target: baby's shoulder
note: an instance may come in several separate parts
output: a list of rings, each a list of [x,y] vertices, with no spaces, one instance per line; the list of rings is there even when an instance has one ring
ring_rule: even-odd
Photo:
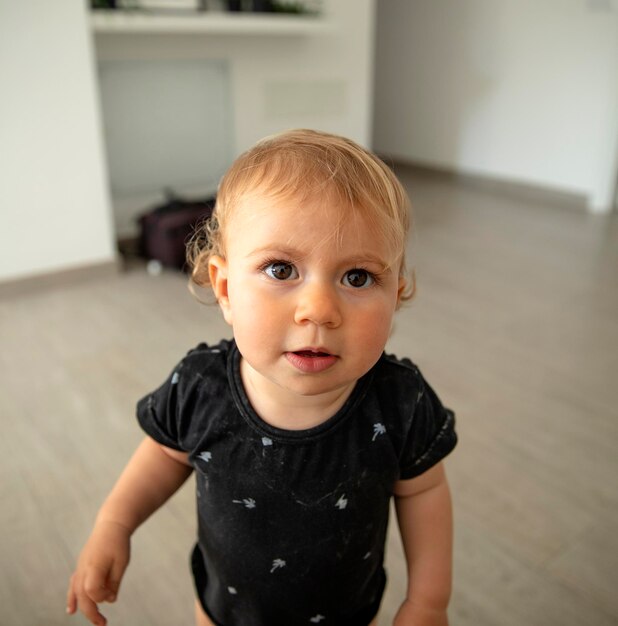
[[[412,360],[407,357],[400,358],[393,354],[384,353],[378,363],[377,371],[378,375],[390,382],[400,381],[405,384],[416,383],[420,384],[422,380],[422,376],[418,367]]]
[[[233,341],[228,340],[222,340],[216,344],[209,344],[205,342],[201,342],[195,347],[189,350],[183,359],[183,362],[204,362],[226,360],[231,350]]]
[[[232,342],[227,340],[223,340],[218,343],[213,345],[206,343],[201,343],[187,352],[186,354],[174,368],[172,375],[178,382],[186,384],[195,382],[209,378],[227,378],[228,360],[232,350]]]
[[[380,399],[380,404],[398,412],[402,410],[407,414],[413,409],[417,399],[423,395],[426,383],[417,365],[408,358],[400,358],[392,354],[384,353],[376,365],[372,383],[375,391]]]

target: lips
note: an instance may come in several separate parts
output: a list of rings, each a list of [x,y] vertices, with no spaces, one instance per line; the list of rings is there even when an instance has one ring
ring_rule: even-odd
[[[303,373],[320,373],[332,367],[336,362],[338,357],[321,348],[307,348],[292,352],[286,352],[285,356],[290,364]]]
[[[322,351],[316,351],[308,349],[304,350],[296,351],[293,353],[303,357],[313,358],[333,356],[330,353]]]

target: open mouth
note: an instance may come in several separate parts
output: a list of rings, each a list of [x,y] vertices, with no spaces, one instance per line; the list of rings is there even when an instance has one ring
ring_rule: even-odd
[[[287,352],[285,356],[291,365],[301,372],[306,373],[318,373],[326,370],[333,366],[337,361],[338,357],[326,351],[318,349],[304,349],[291,352]]]

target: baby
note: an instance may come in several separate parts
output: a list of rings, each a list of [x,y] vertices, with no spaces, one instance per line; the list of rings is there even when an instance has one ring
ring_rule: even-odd
[[[194,240],[189,254],[194,285],[211,287],[234,339],[193,349],[181,360],[161,387],[138,402],[137,417],[146,435],[100,510],[69,585],[67,612],[81,611],[94,624],[107,624],[97,603],[115,601],[128,560],[131,533],[195,472],[199,536],[192,555],[197,626],[375,626],[386,579],[383,565],[390,499],[394,497],[408,568],[408,592],[394,621],[394,626],[445,626],[451,587],[452,539],[451,501],[442,460],[456,445],[454,419],[411,361],[383,354],[396,309],[414,293],[414,281],[407,273],[404,254],[409,226],[408,199],[399,181],[379,159],[350,140],[316,131],[294,130],[264,140],[238,158],[221,181],[213,216]]]

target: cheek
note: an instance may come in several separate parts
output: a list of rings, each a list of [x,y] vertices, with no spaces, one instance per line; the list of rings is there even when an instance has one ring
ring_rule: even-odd
[[[369,351],[381,353],[390,335],[395,308],[393,303],[383,301],[367,307],[357,307],[351,310],[354,318],[353,327],[357,340],[362,342]]]
[[[230,286],[229,294],[234,332],[246,336],[252,335],[252,342],[256,344],[265,343],[284,327],[283,322],[285,315],[282,298],[276,299],[262,289],[260,284],[253,281],[237,282]]]

